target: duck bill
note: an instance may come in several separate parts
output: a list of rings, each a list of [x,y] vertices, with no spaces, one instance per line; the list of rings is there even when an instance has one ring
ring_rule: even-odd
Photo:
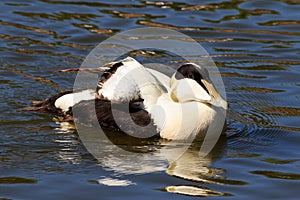
[[[228,109],[228,105],[226,101],[223,98],[218,92],[212,83],[207,81],[203,79],[202,81],[201,79],[202,82],[208,90],[210,94],[210,96],[214,97],[213,98],[215,102],[216,101],[219,106],[223,107],[225,110]]]
[[[219,98],[220,96],[220,95],[215,88],[213,84],[203,79],[201,81],[207,89],[209,91],[210,95],[214,97],[215,98]]]

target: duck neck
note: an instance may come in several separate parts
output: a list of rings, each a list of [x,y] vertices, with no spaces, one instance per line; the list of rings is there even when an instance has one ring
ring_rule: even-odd
[[[157,104],[157,101],[159,97],[164,93],[158,85],[151,85],[151,83],[150,83],[140,88],[140,92],[141,96],[144,100],[145,109],[148,110],[154,105]]]

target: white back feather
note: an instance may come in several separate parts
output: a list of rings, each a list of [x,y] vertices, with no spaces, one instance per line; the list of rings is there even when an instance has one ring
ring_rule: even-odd
[[[106,98],[112,101],[123,102],[125,102],[139,98],[139,89],[137,85],[132,79],[133,78],[129,75],[133,72],[132,71],[139,68],[143,68],[143,66],[138,62],[132,58],[129,57],[123,60],[122,61],[123,65],[119,67],[116,71],[103,85],[102,89],[100,89],[98,93],[105,97]]]
[[[71,106],[72,108],[73,106],[81,101],[86,100],[90,100],[95,98],[95,94],[94,90],[90,89],[88,89],[83,91],[67,94],[62,96],[56,100],[54,104],[55,106],[56,107],[62,109],[63,112],[67,112]]]

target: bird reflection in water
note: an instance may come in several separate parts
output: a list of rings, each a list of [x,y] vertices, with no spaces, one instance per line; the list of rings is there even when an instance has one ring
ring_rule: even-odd
[[[213,150],[207,156],[203,157],[199,156],[199,150],[201,146],[201,141],[197,141],[191,145],[178,142],[169,144],[169,142],[155,137],[146,139],[136,138],[123,133],[109,132],[106,131],[104,135],[92,128],[83,126],[79,126],[80,134],[80,139],[88,150],[98,161],[98,165],[107,170],[115,173],[112,174],[117,174],[116,178],[104,177],[96,181],[99,184],[107,184],[115,186],[122,182],[131,183],[126,185],[136,185],[130,180],[120,180],[120,177],[127,175],[140,175],[164,171],[169,175],[192,182],[188,185],[168,185],[161,190],[173,193],[196,196],[226,196],[231,194],[220,192],[201,186],[201,184],[206,186],[212,184],[221,184],[225,181],[217,181],[226,179],[222,176],[223,170],[211,167],[212,161],[221,156],[223,147],[226,143],[226,136],[221,137]],[[61,159],[77,159],[78,157],[61,152]],[[119,186],[125,186],[123,184]]]
[[[61,122],[57,121],[56,123],[59,125],[55,130],[57,136],[54,142],[58,144],[60,147],[59,151],[57,151],[57,159],[64,162],[68,163],[77,164],[81,163],[81,156],[79,151],[78,153],[78,145],[80,142],[76,133],[74,124],[66,122]]]
[[[199,185],[200,184],[221,184],[218,180],[226,178],[221,175],[224,171],[224,170],[211,167],[212,160],[220,156],[222,152],[223,145],[225,145],[226,136],[222,136],[219,140],[214,149],[210,153],[210,154],[204,157],[200,156],[199,153],[201,142],[196,142],[191,145],[179,158],[169,163],[166,173],[172,176],[187,180],[192,181],[192,185],[176,185],[168,186],[164,189],[168,192],[181,194],[195,196],[202,196],[206,197],[211,196],[227,196],[231,194],[216,191]]]

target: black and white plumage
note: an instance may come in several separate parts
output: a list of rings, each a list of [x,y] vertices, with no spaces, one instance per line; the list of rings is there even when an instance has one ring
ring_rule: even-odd
[[[129,125],[131,120],[142,128],[143,135],[154,135],[153,132],[160,134],[160,137],[172,140],[184,140],[196,138],[201,133],[206,132],[211,123],[216,120],[222,122],[222,118],[227,107],[227,103],[219,94],[212,83],[206,70],[196,64],[190,63],[181,66],[174,75],[170,78],[154,70],[147,69],[133,58],[129,57],[121,61],[109,63],[105,66],[96,91],[92,90],[86,90],[73,93],[69,91],[57,95],[35,105],[35,110],[40,110],[50,112],[61,115],[70,122],[73,116],[73,112],[81,113],[74,120],[80,123],[91,126],[95,125],[90,110],[95,108],[97,120],[101,127],[115,131],[121,130],[125,132],[130,133],[135,130]],[[117,113],[118,119],[116,124],[113,113]],[[128,110],[131,117],[130,120],[128,116]]]

